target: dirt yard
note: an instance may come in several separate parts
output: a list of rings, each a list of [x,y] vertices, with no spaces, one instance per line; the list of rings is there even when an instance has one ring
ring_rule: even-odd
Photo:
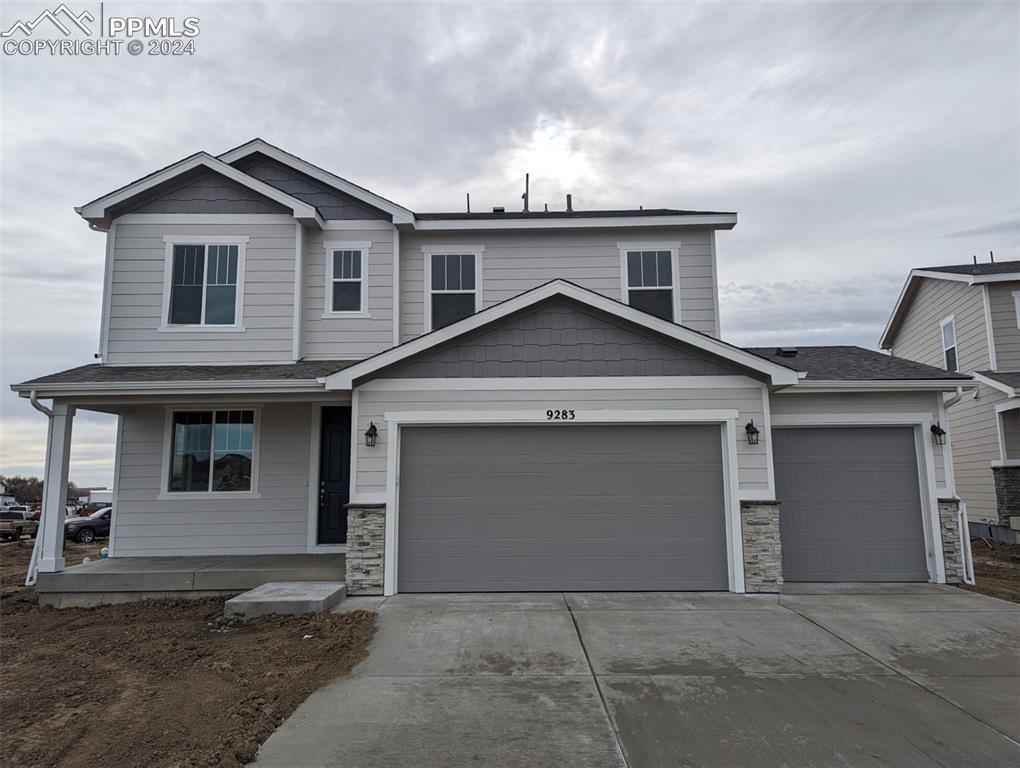
[[[976,585],[963,587],[966,589],[1010,601],[1020,603],[1020,544],[1009,544],[974,538],[972,545]]]
[[[162,766],[178,768],[245,765],[275,728],[312,692],[351,669],[363,658],[374,629],[374,614],[367,612],[286,617],[267,617],[244,624],[222,619],[223,599],[149,601],[88,609],[39,609],[32,590],[21,587],[33,542],[0,545],[0,766]],[[67,562],[78,563],[84,555],[97,557],[101,545],[67,544]]]

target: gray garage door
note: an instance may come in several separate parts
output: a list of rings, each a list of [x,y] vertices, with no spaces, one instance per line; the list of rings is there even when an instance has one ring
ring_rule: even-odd
[[[547,425],[529,426],[403,428],[401,438],[398,543],[398,590],[404,592],[569,590],[721,590],[728,589],[720,428],[716,426],[643,426]]]
[[[856,428],[819,428],[773,429],[777,497],[781,503],[780,514],[784,578],[788,581],[927,581],[927,574],[914,430],[908,427],[864,427]]]

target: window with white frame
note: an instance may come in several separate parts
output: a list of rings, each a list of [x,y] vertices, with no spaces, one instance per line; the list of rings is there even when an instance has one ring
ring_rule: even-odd
[[[1020,290],[1016,291],[1012,291],[1012,296],[1013,300],[1016,319],[1016,325],[1019,330],[1020,328]]]
[[[673,263],[673,251],[669,249],[625,249],[625,269],[626,301],[630,306],[669,321],[675,321],[675,294],[676,290]]]
[[[195,492],[216,493],[249,492],[253,490],[252,474],[255,458],[255,410],[193,410],[173,411],[170,416],[170,431],[168,492]]]
[[[329,281],[327,289],[327,302],[326,311],[332,313],[360,313],[365,310],[364,291],[365,286],[364,273],[364,255],[367,249],[350,247],[329,249],[330,258],[327,265]]]
[[[945,369],[951,371],[958,371],[957,343],[956,338],[955,321],[954,317],[949,317],[940,322],[940,326]]]
[[[237,324],[239,312],[239,278],[241,263],[240,247],[236,244],[178,244],[172,245],[167,326],[233,326]]]
[[[476,312],[478,307],[478,266],[479,254],[472,252],[426,252],[430,271],[428,304],[429,318],[429,330],[436,330],[470,316]]]

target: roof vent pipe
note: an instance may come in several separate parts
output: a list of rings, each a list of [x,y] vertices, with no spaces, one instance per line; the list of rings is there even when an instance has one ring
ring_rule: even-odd
[[[989,252],[990,256],[990,263],[993,263],[994,265],[994,252],[990,250]]]
[[[471,213],[470,202],[470,193],[466,193],[466,211],[467,213]]]
[[[566,212],[573,212],[572,203],[572,195],[567,193],[566,198]]]

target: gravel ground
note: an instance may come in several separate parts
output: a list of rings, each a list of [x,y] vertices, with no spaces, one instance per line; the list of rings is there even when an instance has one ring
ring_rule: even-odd
[[[37,607],[34,591],[21,586],[33,542],[26,540],[0,546],[0,738],[0,766],[95,766],[238,766],[246,764],[273,730],[312,692],[351,669],[367,655],[366,647],[374,631],[374,614],[368,612],[266,617],[245,624],[222,619],[223,598],[150,601],[85,609],[54,610]],[[68,563],[97,554],[102,545],[67,545]]]

